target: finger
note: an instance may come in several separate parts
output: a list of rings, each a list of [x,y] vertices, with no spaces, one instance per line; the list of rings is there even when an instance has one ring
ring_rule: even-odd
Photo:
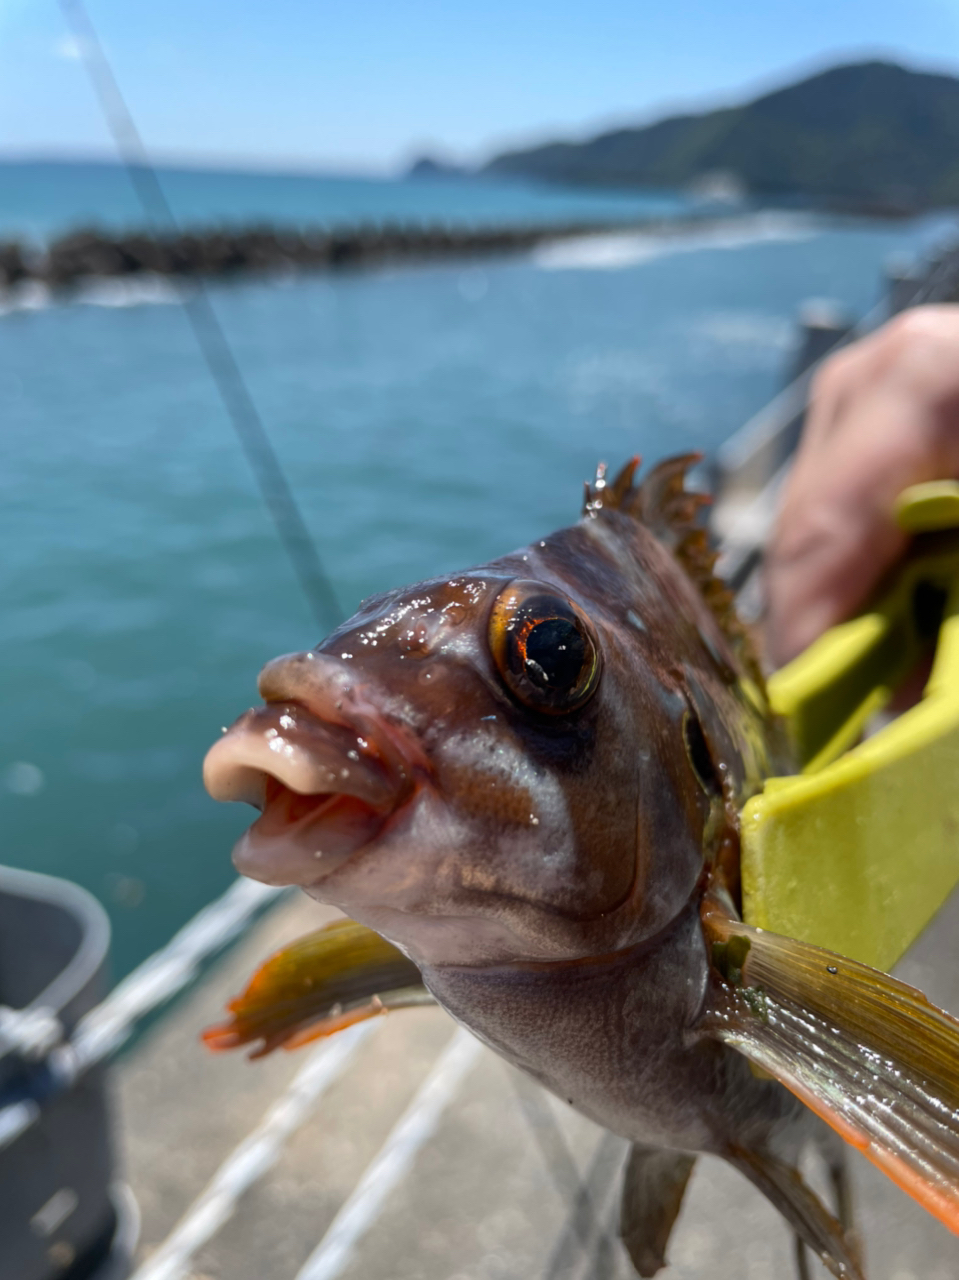
[[[791,659],[825,630],[855,613],[864,605],[880,580],[905,550],[906,540],[894,521],[894,504],[899,493],[910,484],[942,476],[938,454],[925,423],[909,403],[872,396],[858,402],[854,417],[816,449],[799,459],[788,484],[767,561],[768,636],[771,657],[778,664]]]
[[[768,637],[771,655],[778,663],[790,659],[826,629],[862,607],[882,576],[901,554],[906,543],[893,518],[895,498],[908,485],[926,480],[959,476],[959,306],[919,307],[894,319],[872,335],[826,361],[813,384],[806,427],[767,556]]]

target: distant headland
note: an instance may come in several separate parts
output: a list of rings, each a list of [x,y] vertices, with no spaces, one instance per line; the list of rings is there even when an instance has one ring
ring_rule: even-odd
[[[959,77],[911,70],[890,62],[872,61],[832,68],[738,106],[694,114],[675,115],[643,127],[615,129],[583,141],[558,141],[497,155],[474,173],[573,185],[612,188],[701,188],[740,192],[754,198],[860,212],[907,213],[959,205]],[[452,167],[423,158],[410,170],[410,177],[449,176]]]

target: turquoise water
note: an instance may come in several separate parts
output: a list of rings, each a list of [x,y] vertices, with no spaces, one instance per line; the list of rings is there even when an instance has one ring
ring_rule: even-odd
[[[572,221],[618,221],[670,214],[690,206],[687,199],[668,193],[590,192],[491,180],[398,180],[160,168],[159,174],[174,214],[183,224],[246,223],[263,220],[286,225],[396,221],[510,225]],[[0,229],[40,241],[79,225],[95,224],[121,228],[142,225],[142,214],[126,172],[113,163],[0,162]]]
[[[248,814],[207,800],[198,777],[207,744],[255,697],[255,672],[267,658],[318,640],[180,308],[161,292],[147,305],[111,285],[72,305],[41,305],[0,315],[0,706],[0,859],[77,879],[104,900],[114,920],[118,971],[140,960],[231,880],[229,850]],[[598,459],[714,447],[777,390],[790,355],[796,308],[809,295],[836,297],[861,313],[877,299],[883,259],[930,236],[930,226],[835,225],[779,216],[745,220],[718,236],[668,242],[639,237],[600,240],[504,262],[216,285],[212,296],[346,608],[372,591],[482,561],[577,517],[581,487]]]

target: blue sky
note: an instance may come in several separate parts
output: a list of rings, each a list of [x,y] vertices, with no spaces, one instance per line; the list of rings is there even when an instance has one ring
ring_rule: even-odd
[[[959,72],[959,0],[637,0],[560,0],[547,4],[516,0],[441,2],[437,0],[340,0],[165,0],[157,4],[86,0],[146,142],[157,156],[330,169],[389,171],[423,149],[474,160],[504,145],[558,135],[576,136],[613,122],[649,119],[674,108],[734,100],[826,64],[880,54],[921,67]],[[56,0],[0,0],[0,153],[111,154],[106,130],[70,41]]]

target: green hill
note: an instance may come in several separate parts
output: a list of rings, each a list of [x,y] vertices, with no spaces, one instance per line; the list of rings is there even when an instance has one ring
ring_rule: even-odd
[[[646,127],[617,129],[580,143],[560,142],[496,156],[483,170],[492,174],[607,187],[681,187],[718,173],[737,180],[749,193],[779,198],[804,197],[818,204],[885,207],[905,210],[959,204],[959,79],[946,75],[915,72],[891,63],[875,61],[833,68],[737,107],[668,118]]]

